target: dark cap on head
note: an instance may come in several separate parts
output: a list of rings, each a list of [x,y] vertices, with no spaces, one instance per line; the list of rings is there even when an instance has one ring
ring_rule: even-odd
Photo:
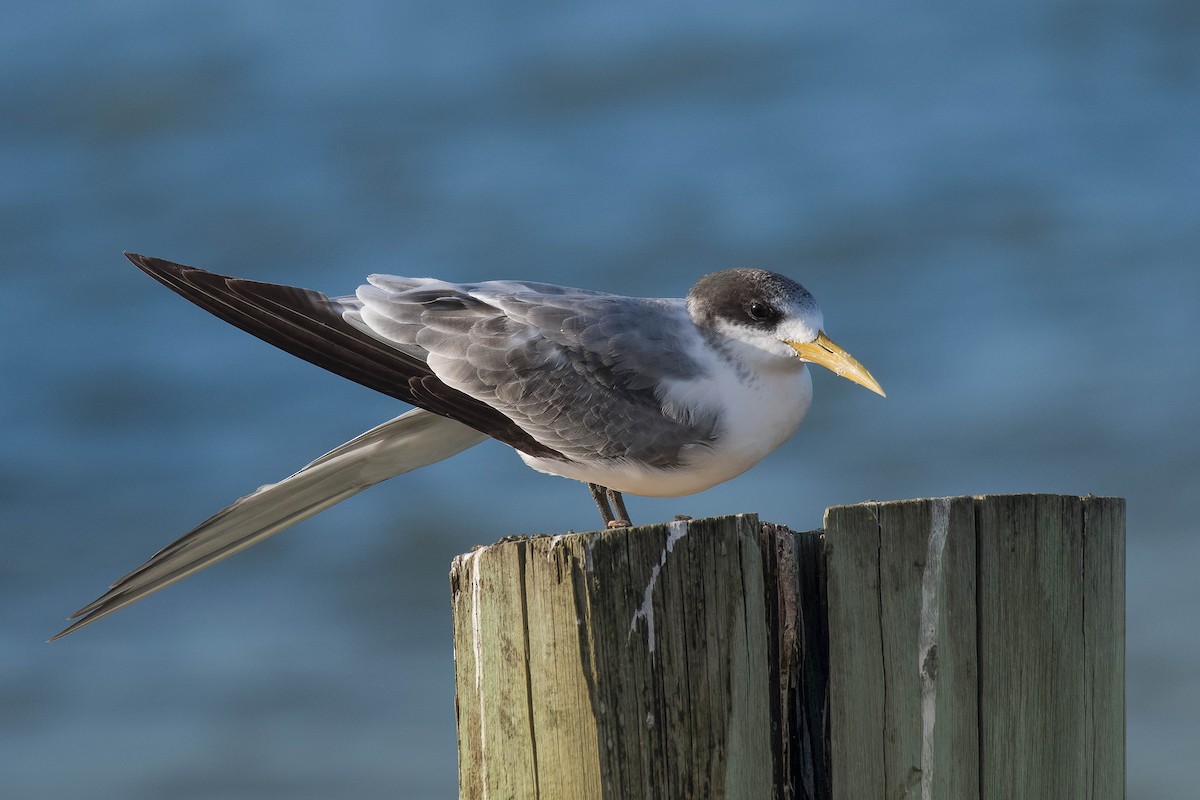
[[[718,318],[737,324],[768,329],[774,327],[789,311],[815,309],[816,303],[811,294],[802,286],[790,278],[763,269],[739,268],[710,273],[700,278],[688,293],[687,306],[690,314],[696,323],[710,325]]]

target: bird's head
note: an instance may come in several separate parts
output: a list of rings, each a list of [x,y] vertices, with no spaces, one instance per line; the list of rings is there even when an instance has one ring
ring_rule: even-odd
[[[687,298],[687,309],[694,323],[700,327],[779,357],[798,358],[802,361],[817,364],[882,396],[887,395],[867,369],[825,334],[822,312],[810,293],[798,283],[784,276],[764,270],[743,268],[726,270],[705,275],[696,282]]]

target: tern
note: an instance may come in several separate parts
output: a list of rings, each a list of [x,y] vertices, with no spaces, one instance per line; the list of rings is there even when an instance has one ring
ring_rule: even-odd
[[[868,371],[825,334],[822,312],[810,293],[794,280],[762,269],[730,269],[701,276],[685,298],[637,298],[541,283],[514,281],[452,283],[436,279],[372,275],[351,296],[332,298],[315,291],[224,276],[156,258],[125,253],[139,269],[212,314],[296,356],[417,407],[324,454],[293,475],[239,499],[163,549],[71,617],[75,621],[54,638],[65,636],[384,480],[445,459],[492,437],[512,447],[531,469],[586,483],[607,527],[630,525],[622,493],[669,498],[697,493],[742,474],[793,435],[812,403],[812,383],[806,364],[818,364],[882,396],[885,392]]]

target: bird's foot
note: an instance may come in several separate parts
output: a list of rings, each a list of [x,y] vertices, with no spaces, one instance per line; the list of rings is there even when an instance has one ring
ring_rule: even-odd
[[[674,515],[674,521],[692,521],[694,518],[690,516],[681,514]]]
[[[608,529],[613,529],[631,527],[631,523],[627,520],[623,519],[612,519],[605,524]]]

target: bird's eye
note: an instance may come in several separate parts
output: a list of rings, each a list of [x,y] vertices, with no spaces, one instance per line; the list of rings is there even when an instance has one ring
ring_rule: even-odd
[[[751,301],[746,309],[748,314],[754,321],[763,321],[769,319],[772,315],[772,310],[767,304],[760,301]]]

